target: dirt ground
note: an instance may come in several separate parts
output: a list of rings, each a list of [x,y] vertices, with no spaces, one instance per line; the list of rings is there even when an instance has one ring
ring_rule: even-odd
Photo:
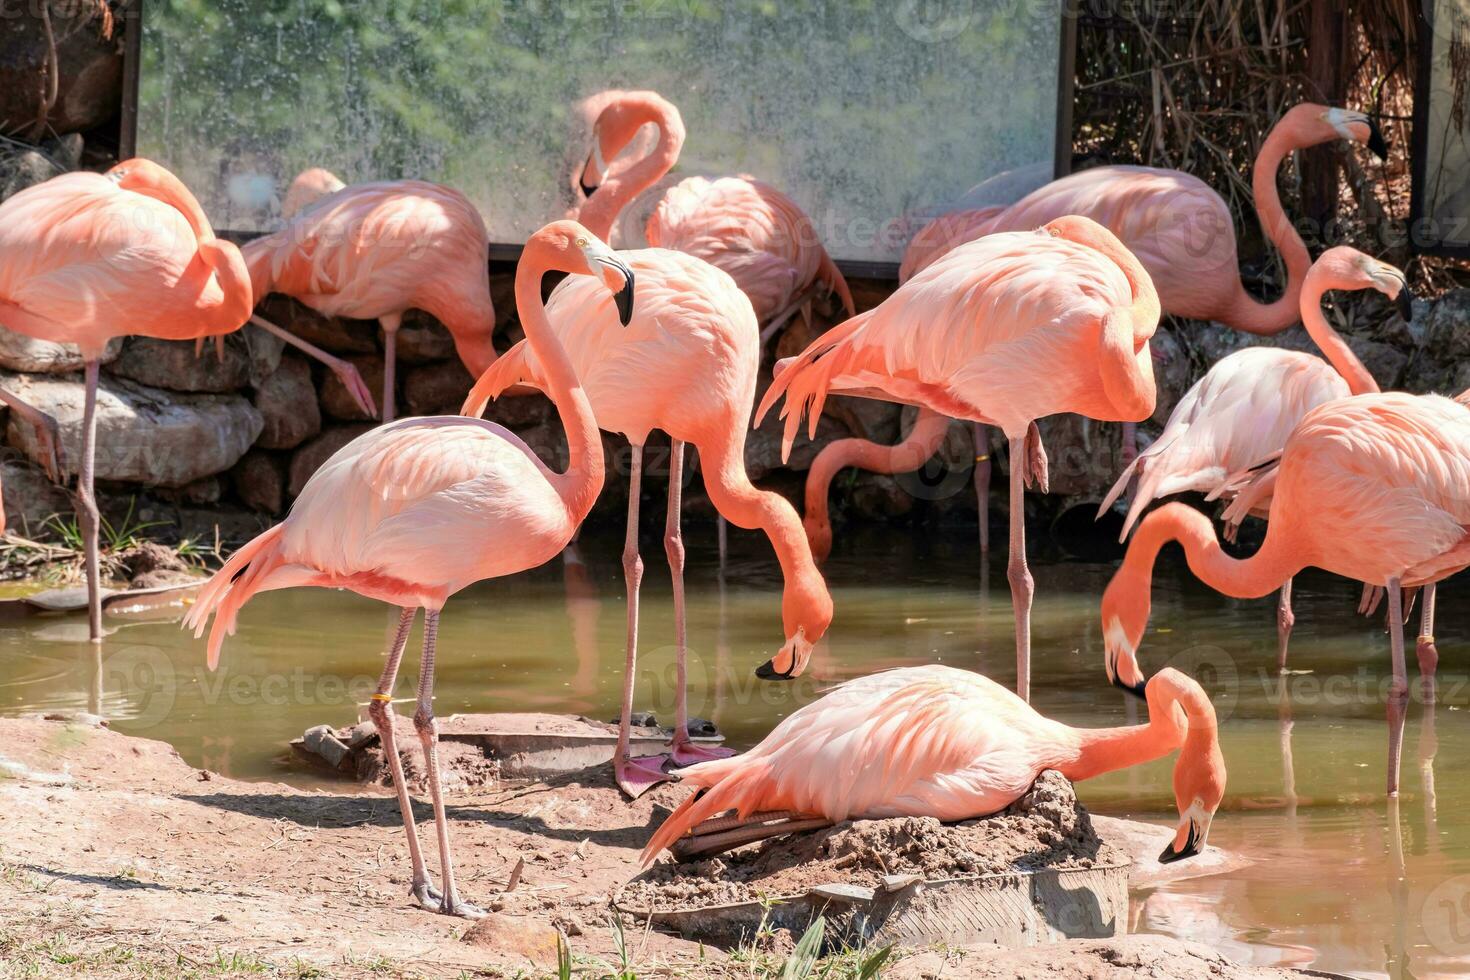
[[[610,926],[608,896],[636,872],[637,852],[655,825],[684,792],[669,784],[627,804],[600,769],[554,781],[495,785],[453,796],[449,810],[463,897],[493,911],[477,924],[418,910],[408,899],[409,864],[396,803],[387,793],[345,784],[341,790],[312,793],[276,783],[239,782],[190,767],[164,743],[126,737],[80,720],[0,719],[0,976],[543,977],[557,974],[557,929],[567,933],[574,975],[588,977],[777,977],[790,950],[791,936],[772,936],[749,948],[722,952],[626,923],[625,936]],[[960,947],[894,951],[884,963],[883,977],[1106,978],[1145,975],[1226,980],[1300,975],[1231,967],[1210,950],[1155,936],[1011,952]],[[431,868],[437,871],[429,806],[415,807]],[[831,959],[832,976],[856,976],[867,953]],[[525,862],[515,891],[502,895],[514,866]],[[1160,827],[1143,845],[1156,852],[1169,832]]]

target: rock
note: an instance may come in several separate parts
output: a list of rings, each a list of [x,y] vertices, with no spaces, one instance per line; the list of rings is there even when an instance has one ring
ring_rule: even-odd
[[[339,740],[331,727],[327,725],[319,725],[305,731],[302,740],[304,750],[318,757],[330,767],[336,769],[350,759],[352,753],[348,745]]]
[[[249,508],[269,514],[279,514],[285,510],[287,481],[286,464],[280,456],[253,448],[239,461],[231,472],[232,481],[237,495]]]
[[[360,435],[374,427],[365,423],[328,427],[320,435],[298,448],[292,456],[289,471],[288,491],[292,498],[298,496],[311,476],[334,453]]]
[[[408,411],[404,414],[420,415],[457,414],[474,382],[468,371],[455,359],[411,369],[405,379],[403,400]],[[523,398],[509,398],[505,401],[527,401]]]
[[[396,351],[399,364],[424,364],[457,357],[453,338],[445,328],[430,316],[419,311],[411,311],[405,318],[397,334]]]
[[[81,169],[82,159],[85,143],[81,133],[71,133],[42,141],[41,148],[50,159],[68,172]]]
[[[203,505],[216,503],[220,500],[222,491],[220,480],[215,476],[208,476],[190,483],[179,489],[179,498],[182,503]]]
[[[222,548],[227,551],[246,542],[268,528],[272,522],[268,517],[249,511],[227,506],[216,505],[209,508],[182,508],[177,512],[176,519],[180,537],[195,540],[210,548],[218,541]]]
[[[23,190],[41,183],[65,171],[55,164],[38,150],[26,150],[0,152],[0,202]]]
[[[1470,358],[1470,289],[1456,289],[1446,293],[1432,303],[1423,319],[1427,346],[1436,351],[1441,361],[1462,361]]]
[[[254,442],[263,425],[259,412],[241,395],[171,393],[118,378],[103,377],[98,396],[96,471],[97,480],[143,484],[147,486],[180,487],[230,468]],[[81,457],[84,386],[79,376],[23,375],[9,374],[0,379],[9,391],[57,419],[66,458],[62,464],[70,477],[78,473]],[[8,442],[36,460],[40,449],[30,425],[16,425],[13,418],[8,428]]]
[[[556,422],[545,422],[516,433],[542,462],[558,472],[563,471],[567,464],[567,447],[564,430]],[[629,457],[625,445],[622,452],[604,458],[609,471],[605,482],[614,479],[614,471],[626,478]]]
[[[188,565],[172,548],[153,542],[146,541],[134,548],[115,554],[114,558],[121,563],[131,588],[150,588],[190,581],[195,578]]]
[[[223,336],[225,352],[222,359],[217,350],[217,338],[206,338],[203,350],[196,357],[194,341],[171,341],[142,336],[126,337],[121,356],[108,367],[111,374],[157,388],[187,392],[234,392],[250,382],[250,362],[246,340],[237,333]]]
[[[320,402],[322,410],[330,417],[346,421],[366,420],[370,418],[348,391],[346,387],[334,372],[327,371],[320,388]],[[375,401],[380,400],[384,381],[384,363],[381,356],[374,354],[354,354],[345,358],[357,368]]]
[[[461,937],[462,941],[473,946],[507,956],[519,962],[529,961],[543,971],[555,967],[558,953],[558,930],[548,922],[531,917],[504,915],[493,912],[471,924]]]
[[[1112,484],[1122,467],[1121,444],[1122,424],[1098,422],[1081,416],[1067,414],[1047,417],[1038,423],[1048,460],[1049,492],[1054,496],[1100,498]],[[993,493],[992,506],[998,501]]]
[[[488,403],[482,416],[515,431],[559,418],[557,411],[549,399],[538,393],[521,396],[513,396],[507,395]]]
[[[49,20],[56,43],[58,87],[56,101],[45,114],[45,130],[58,133],[80,132],[102,124],[115,115],[120,104],[122,85],[122,32],[108,3],[48,3]],[[0,18],[0,134],[28,136],[45,108],[39,79],[43,77],[50,53],[39,5],[28,3],[6,8]]]
[[[1161,426],[1166,423],[1175,406],[1194,381],[1192,368],[1187,352],[1173,332],[1161,325],[1150,341],[1157,394],[1156,404],[1152,419]]]
[[[79,371],[84,367],[84,361],[76,345],[55,343],[31,337],[0,327],[0,367],[14,371],[49,374]],[[122,351],[123,338],[116,338],[107,345],[101,363],[105,365],[116,359]]]
[[[336,354],[372,353],[378,350],[376,338],[378,327],[374,321],[359,321],[325,317],[293,299],[273,294],[260,305],[261,315],[267,320],[286,329],[303,340]]]
[[[767,416],[760,428],[746,432],[745,460],[747,472],[752,481],[760,480],[780,468],[799,472],[808,470],[822,444],[845,435],[842,426],[824,415],[819,423],[815,442],[807,438],[807,425],[804,420],[795,439],[788,462],[783,466],[781,459],[782,434],[785,421],[779,419],[773,410]]]
[[[74,502],[70,492],[50,482],[42,469],[27,462],[6,460],[0,463],[0,486],[3,490],[3,502],[6,525],[10,531],[31,538],[41,535],[47,519],[55,515],[64,517],[74,512]]]
[[[322,420],[316,390],[312,380],[310,366],[302,355],[290,354],[281,357],[277,369],[257,386],[252,399],[263,420],[263,428],[256,445],[266,449],[292,449],[321,431]]]

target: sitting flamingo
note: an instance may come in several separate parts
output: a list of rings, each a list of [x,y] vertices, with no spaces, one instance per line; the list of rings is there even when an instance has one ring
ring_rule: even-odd
[[[1146,507],[1156,498],[1191,490],[1209,493],[1223,490],[1226,477],[1280,451],[1293,429],[1312,408],[1337,398],[1379,391],[1376,381],[1323,316],[1320,304],[1326,291],[1376,289],[1395,301],[1405,320],[1411,319],[1411,297],[1401,271],[1345,245],[1324,252],[1305,277],[1301,298],[1301,315],[1309,334],[1328,359],[1278,348],[1248,347],[1219,360],[1177,403],[1159,439],[1126,467],[1098,509],[1101,516],[1137,476],[1138,484],[1121,532],[1123,539]],[[1278,668],[1285,669],[1288,640],[1294,620],[1291,608],[1291,579],[1282,585],[1278,610]],[[1264,517],[1270,498],[1261,498],[1255,509]]]
[[[337,452],[310,478],[286,520],[238,550],[203,588],[183,624],[200,636],[215,616],[208,640],[208,664],[212,670],[244,604],[258,592],[303,586],[344,589],[400,607],[399,630],[368,708],[389,764],[407,834],[412,868],[411,894],[423,907],[472,918],[484,913],[458,898],[437,758],[437,728],[433,712],[435,650],[440,612],[449,597],[472,583],[537,567],[563,551],[600,493],[605,475],[601,440],[585,394],[541,307],[541,280],[548,270],[588,279],[612,295],[624,324],[632,314],[634,275],[614,252],[573,221],[546,225],[528,240],[516,271],[515,294],[520,321],[544,366],[545,384],[566,429],[570,463],[565,473],[551,472],[525,443],[498,424],[460,416],[410,418],[366,432]],[[424,749],[442,869],[442,892],[433,889],[421,853],[394,735],[391,694],[417,609],[424,608],[424,640],[414,723]]]
[[[696,256],[727,272],[751,301],[765,341],[798,310],[806,311],[818,283],[836,292],[850,317],[855,310],[846,280],[826,252],[809,217],[788,196],[765,182],[746,176],[707,178],[694,175],[663,191],[643,231],[649,245],[681,251]],[[660,181],[677,162],[686,132],[677,107],[653,91],[606,91],[587,100],[584,110],[595,113],[591,151],[577,179],[586,200],[575,214],[591,231],[607,238],[619,214],[644,191]],[[643,159],[610,165],[649,123],[659,128],[657,142]]]
[[[1173,785],[1180,819],[1176,835],[1158,859],[1166,863],[1201,853],[1227,781],[1213,707],[1197,682],[1173,669],[1160,670],[1147,684],[1149,723],[1133,727],[1079,730],[1048,719],[1006,689],[982,675],[946,666],[929,665],[884,671],[848,682],[785,718],[756,748],[736,757],[703,763],[678,772],[681,779],[698,789],[663,822],[642,853],[645,864],[676,842],[685,855],[708,853],[766,837],[852,819],[923,816],[954,822],[996,813],[1023,795],[1043,770],[1054,769],[1074,782],[1151,761],[1178,749]],[[732,809],[736,818],[704,823]]]
[[[1390,392],[1341,398],[1313,408],[1297,425],[1276,460],[1264,460],[1238,485],[1226,519],[1248,512],[1270,496],[1269,523],[1264,543],[1252,557],[1237,560],[1223,553],[1208,516],[1181,503],[1170,503],[1147,515],[1137,528],[1121,567],[1105,590],[1101,609],[1108,679],[1135,690],[1144,682],[1135,655],[1149,617],[1152,571],[1159,550],[1172,540],[1182,544],[1191,571],[1214,590],[1239,599],[1267,595],[1309,565],[1387,589],[1393,676],[1387,707],[1389,730],[1388,793],[1396,794],[1407,690],[1402,629],[1401,587],[1432,584],[1470,564],[1470,423],[1470,409],[1447,398]]]
[[[1082,214],[1108,227],[1140,261],[1152,279],[1165,314],[1221,322],[1234,329],[1259,334],[1276,334],[1296,323],[1306,273],[1311,261],[1305,245],[1282,206],[1276,182],[1282,160],[1298,150],[1342,138],[1365,144],[1381,157],[1387,150],[1373,121],[1361,113],[1304,102],[1289,110],[1266,135],[1253,166],[1252,187],[1259,221],[1268,239],[1279,248],[1287,269],[1286,287],[1280,299],[1265,305],[1247,294],[1239,278],[1237,243],[1229,206],[1214,190],[1197,178],[1182,171],[1136,166],[1105,166],[1084,170],[1044,185],[1008,207],[992,206],[940,215],[916,234],[907,247],[899,275],[901,284],[962,243],[996,232],[1031,230],[1066,214]],[[893,455],[846,440],[823,449],[811,470],[825,479],[808,478],[806,523],[816,551],[824,556],[830,541],[827,501],[830,476],[848,464],[883,473],[906,472],[915,456],[928,460],[943,442],[945,427],[928,420],[926,411]],[[988,549],[989,436],[983,425],[974,427],[982,550]],[[1137,449],[1133,423],[1124,423],[1123,450],[1125,462],[1131,462]]]

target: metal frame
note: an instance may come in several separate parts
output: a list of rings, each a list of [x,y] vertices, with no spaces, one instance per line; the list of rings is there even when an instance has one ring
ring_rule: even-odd
[[[1071,146],[1077,36],[1078,0],[1060,0],[1060,18],[1054,176],[1063,177],[1071,171]],[[125,26],[124,45],[124,68],[119,157],[126,159],[136,154],[139,86],[141,71],[141,39],[144,17],[144,0],[121,0]],[[836,264],[846,277],[896,281],[900,264],[892,262],[837,260]],[[519,243],[492,243],[488,252],[491,262],[518,262],[523,246]],[[1416,123],[1416,140],[1419,128]]]
[[[1424,214],[1428,159],[1428,126],[1432,80],[1434,40],[1433,19],[1435,0],[1420,0],[1417,17],[1419,64],[1414,86],[1413,129],[1411,144],[1411,200],[1408,228],[1408,246],[1415,253],[1456,258],[1470,258],[1470,242],[1455,243],[1436,238],[1426,238],[1421,224]]]

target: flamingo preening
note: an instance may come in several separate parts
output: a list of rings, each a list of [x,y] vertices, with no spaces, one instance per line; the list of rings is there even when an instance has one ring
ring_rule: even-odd
[[[766,341],[797,311],[806,311],[817,287],[824,286],[837,293],[850,317],[855,309],[846,280],[826,251],[811,220],[795,202],[772,185],[748,176],[705,177],[693,176],[663,190],[643,231],[649,245],[693,254],[728,273],[750,300]],[[587,100],[586,109],[595,113],[591,150],[577,180],[585,199],[575,214],[590,229],[607,238],[619,214],[643,192],[661,180],[676,164],[685,138],[685,126],[676,106],[652,91],[606,91]],[[648,123],[657,127],[658,139],[644,157],[625,164],[610,165]]]
[[[1323,252],[1305,276],[1301,293],[1301,316],[1308,332],[1327,360],[1306,353],[1256,346],[1239,350],[1216,363],[1178,402],[1158,439],[1126,467],[1099,507],[1101,516],[1136,478],[1135,492],[1122,529],[1123,540],[1148,504],[1157,498],[1186,491],[1225,494],[1227,478],[1280,451],[1294,428],[1312,408],[1337,398],[1380,391],[1376,381],[1324,317],[1320,304],[1327,291],[1374,289],[1395,300],[1404,319],[1412,318],[1411,298],[1402,271],[1344,245]],[[1288,642],[1293,622],[1290,578],[1282,585],[1278,607],[1278,668],[1285,669]],[[1269,507],[1269,497],[1258,498],[1254,511],[1264,516]]]
[[[207,659],[212,670],[244,604],[258,592],[301,586],[344,588],[401,608],[397,634],[369,708],[389,763],[406,830],[412,866],[412,895],[424,907],[466,917],[484,914],[458,897],[436,752],[437,730],[432,707],[436,639],[440,612],[450,595],[482,579],[510,575],[542,564],[562,552],[600,493],[604,478],[603,446],[586,395],[541,305],[541,281],[546,271],[564,271],[607,292],[625,324],[633,312],[635,275],[618,255],[574,221],[558,221],[544,227],[528,240],[516,271],[515,294],[520,320],[541,364],[545,389],[556,405],[567,435],[570,463],[564,474],[551,471],[522,440],[496,423],[461,416],[409,418],[371,430],[338,451],[310,478],[286,520],[237,551],[203,588],[184,622],[199,637],[210,623]],[[424,609],[424,642],[413,722],[423,745],[440,853],[443,891],[433,889],[420,849],[396,743],[390,702],[398,669],[417,609]]]
[[[1163,312],[1177,316],[1216,321],[1248,333],[1276,334],[1296,323],[1310,255],[1282,205],[1276,183],[1282,160],[1295,151],[1340,139],[1364,143],[1381,158],[1387,149],[1374,122],[1363,113],[1304,102],[1285,113],[1263,141],[1252,170],[1252,188],[1257,214],[1264,233],[1280,252],[1288,274],[1281,298],[1267,304],[1255,300],[1240,281],[1237,241],[1228,204],[1202,180],[1180,171],[1138,166],[1105,166],[1080,171],[1040,187],[1009,207],[994,206],[943,214],[921,229],[909,243],[899,272],[902,283],[958,245],[997,232],[1030,230],[1067,214],[1081,214],[1105,225],[1137,257],[1153,281]],[[831,476],[848,464],[885,473],[902,472],[913,458],[929,459],[943,441],[944,429],[923,413],[893,455],[854,439],[825,446],[813,465],[806,492],[806,523],[821,552],[821,538],[831,539],[827,497]],[[982,550],[988,547],[989,436],[982,426],[974,429]],[[1137,449],[1133,423],[1124,423],[1124,462],[1132,462]]]
[[[1191,571],[1211,588],[1236,598],[1264,596],[1310,565],[1387,590],[1393,677],[1387,707],[1389,727],[1388,793],[1396,794],[1407,692],[1401,588],[1432,584],[1470,564],[1470,425],[1470,409],[1447,398],[1390,392],[1352,396],[1319,405],[1304,416],[1277,457],[1260,462],[1242,482],[1236,482],[1227,520],[1252,511],[1269,495],[1269,521],[1264,543],[1250,558],[1236,559],[1223,553],[1208,516],[1181,503],[1170,503],[1147,515],[1137,526],[1122,566],[1104,591],[1102,611],[1108,679],[1135,690],[1144,681],[1135,656],[1149,616],[1152,569],[1159,550],[1171,540],[1182,544]]]
[[[488,237],[482,217],[470,201],[453,188],[418,180],[385,181],[345,186],[327,171],[311,169],[296,178],[287,197],[288,220],[280,230],[246,243],[242,249],[257,303],[271,292],[286,294],[324,315],[377,320],[384,332],[383,420],[395,417],[396,336],[404,314],[411,309],[423,309],[441,322],[453,337],[459,357],[471,374],[477,377],[496,360],[492,340],[495,318],[489,290]],[[371,397],[358,377],[342,376],[350,392],[369,416],[374,414]]]
[[[1081,730],[1047,719],[1011,692],[982,675],[946,666],[928,665],[881,672],[848,682],[790,715],[753,749],[736,757],[707,762],[678,772],[680,779],[698,789],[663,822],[642,852],[645,864],[673,845],[691,855],[721,850],[765,837],[852,819],[923,816],[955,822],[998,812],[1024,794],[1043,770],[1054,769],[1075,782],[1153,760],[1178,749],[1173,785],[1180,821],[1174,838],[1158,859],[1165,863],[1198,854],[1205,846],[1213,816],[1223,797],[1226,775],[1213,707],[1198,683],[1171,668],[1160,671],[1146,685],[1149,719],[1143,726]],[[732,809],[735,817],[711,820]]]
[[[915,404],[943,415],[999,426],[1010,441],[1011,465],[1009,576],[1015,610],[1018,694],[1029,698],[1031,577],[1026,563],[1023,492],[1027,473],[1027,433],[1037,418],[1069,411],[1104,421],[1140,420],[1152,414],[1156,395],[1148,342],[1158,324],[1159,303],[1147,272],[1114,235],[1090,219],[1075,216],[1055,220],[1039,231],[993,235],[960,246],[914,277],[876,308],[851,319],[818,338],[778,374],[759,405],[758,419],[785,394],[783,454],[788,452],[804,413],[813,432],[828,394],[845,393]]]
[[[760,359],[758,329],[751,303],[728,274],[701,259],[680,252],[657,248],[620,253],[639,279],[639,307],[625,329],[619,327],[611,302],[581,279],[568,279],[554,290],[545,307],[549,321],[576,367],[600,428],[627,436],[632,447],[628,511],[623,559],[628,592],[626,663],[615,771],[620,786],[633,797],[667,776],[666,763],[688,764],[720,751],[692,745],[687,734],[686,641],[683,577],[685,554],[680,525],[681,486],[685,443],[696,447],[707,492],[718,513],[739,527],[763,529],[775,550],[783,572],[783,642],[778,652],[756,671],[762,678],[791,678],[801,673],[832,619],[832,601],[811,554],[796,511],[779,493],[755,489],[745,472],[744,451]],[[676,633],[676,716],[669,756],[631,758],[628,745],[638,638],[638,597],[643,567],[637,544],[643,448],[653,429],[665,431],[671,439],[668,506],[664,542],[672,574]],[[523,343],[511,348],[477,383],[464,404],[466,413],[479,415],[487,400],[519,384],[547,390],[544,359],[534,345]]]

